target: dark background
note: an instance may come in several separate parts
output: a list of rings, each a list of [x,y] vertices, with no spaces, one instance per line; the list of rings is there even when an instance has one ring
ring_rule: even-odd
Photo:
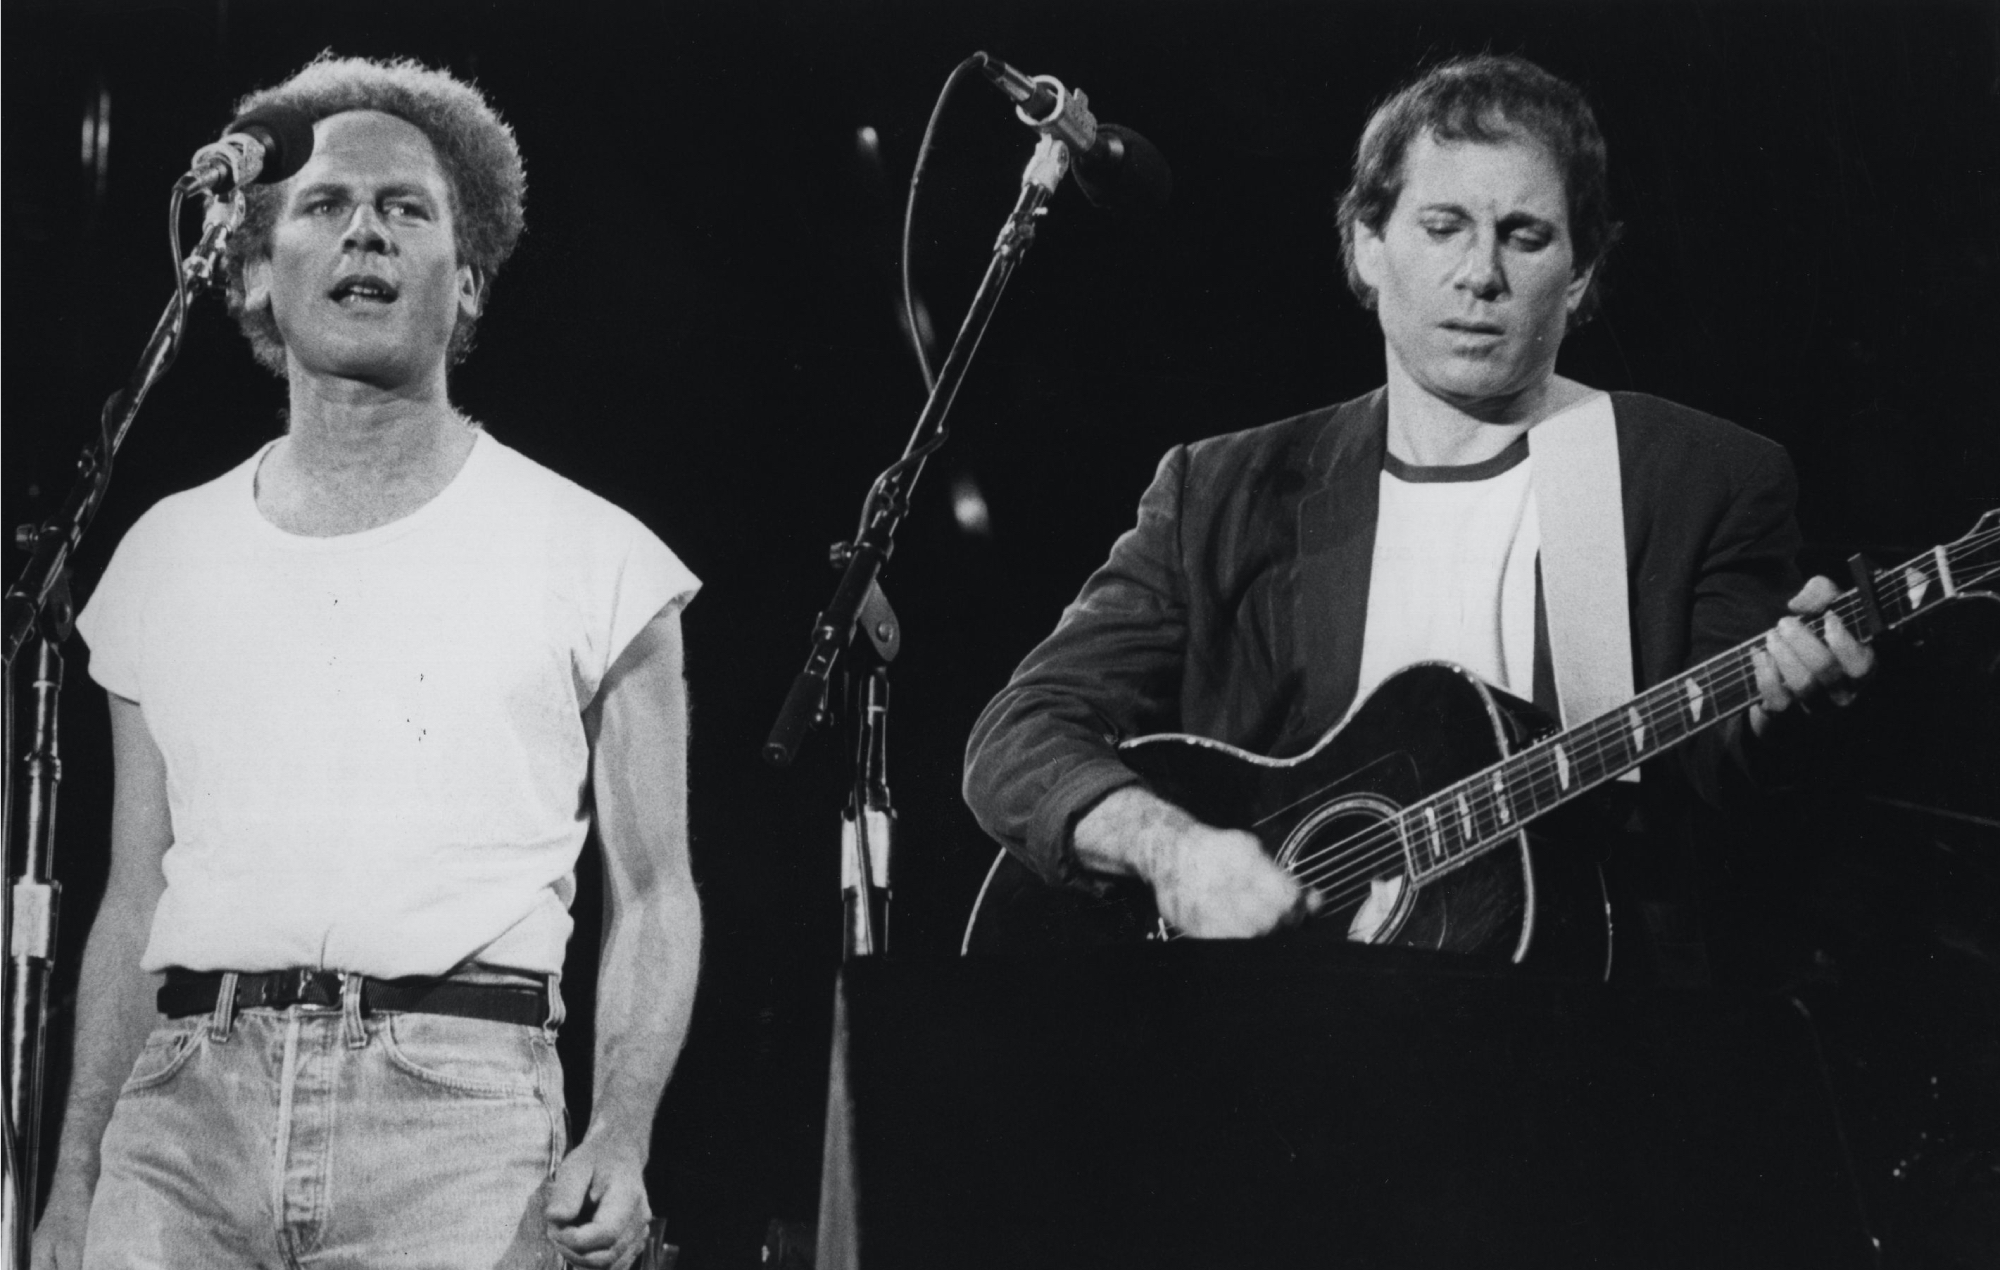
[[[5,523],[51,510],[104,394],[123,380],[171,285],[159,226],[168,186],[244,91],[280,80],[317,52],[412,56],[476,79],[517,129],[529,171],[529,225],[453,394],[498,437],[639,514],[706,580],[686,624],[694,699],[693,836],[710,934],[694,1033],[660,1120],[653,1193],[693,1265],[752,1264],[767,1219],[813,1214],[838,919],[836,821],[845,775],[841,741],[821,733],[792,771],[766,769],[757,753],[833,583],[825,548],[849,532],[867,481],[901,449],[923,396],[897,317],[895,249],[905,183],[934,97],[954,63],[977,48],[1085,88],[1100,116],[1148,135],[1173,164],[1176,194],[1163,216],[1109,216],[1064,189],[1006,298],[958,404],[955,435],[925,476],[884,583],[905,624],[889,764],[902,820],[892,938],[898,956],[950,955],[991,851],[957,798],[963,739],[975,715],[1121,531],[1167,445],[1277,418],[1370,389],[1381,380],[1380,334],[1344,290],[1330,213],[1366,112],[1424,61],[1486,49],[1524,54],[1584,87],[1609,138],[1614,207],[1626,224],[1603,315],[1564,348],[1563,372],[1602,388],[1647,390],[1725,416],[1786,444],[1798,464],[1809,567],[1834,570],[1854,550],[1892,561],[1964,532],[2000,489],[1992,362],[2000,288],[2000,16],[1983,5],[1497,5],[1269,3],[685,3],[668,6],[111,3],[10,3],[0,64],[4,175]],[[1885,1227],[1934,1233],[2000,1192],[2000,1063],[1992,728],[1940,720],[1978,685],[1937,672],[1922,683],[1930,722],[1884,722],[1896,761],[1798,804],[1793,957],[1828,991],[1867,1184]],[[220,473],[277,430],[283,386],[254,366],[217,303],[208,300],[134,431],[77,572],[87,589],[125,528],[157,498]],[[954,331],[1032,143],[1002,100],[974,78],[949,107],[917,229],[917,284],[940,333]],[[76,955],[103,880],[110,775],[104,709],[74,644],[59,868],[67,908],[52,1061],[63,1070]],[[586,1018],[594,918],[584,898],[569,985]],[[80,124],[109,100],[109,150],[101,174],[80,161]],[[961,530],[947,492],[963,479],[984,493],[991,533]],[[1950,1265],[1960,1245],[1913,1232],[1897,1246]],[[586,1029],[565,1038],[574,1082],[588,1072]],[[1909,1042],[1878,1054],[1865,1040],[1888,1028]]]

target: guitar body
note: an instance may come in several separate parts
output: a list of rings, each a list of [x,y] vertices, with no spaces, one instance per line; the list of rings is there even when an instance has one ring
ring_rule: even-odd
[[[1305,927],[1304,937],[1347,940],[1358,910],[1373,897],[1370,942],[1491,956],[1598,976],[1608,973],[1611,929],[1595,852],[1551,839],[1545,822],[1421,885],[1408,885],[1415,845],[1392,820],[1397,812],[1504,759],[1554,728],[1545,715],[1452,664],[1426,663],[1406,668],[1381,684],[1309,752],[1289,760],[1269,760],[1205,738],[1177,735],[1145,737],[1121,745],[1120,756],[1154,792],[1209,824],[1253,831],[1273,858],[1319,890],[1328,903]],[[1101,895],[1051,887],[1004,851],[988,874],[964,938],[966,953],[1013,953],[1129,942],[1164,933],[1145,884],[1123,881]]]
[[[1651,686],[1613,710],[1561,730],[1531,706],[1498,692],[1458,666],[1435,662],[1410,666],[1386,680],[1306,754],[1271,760],[1202,737],[1157,735],[1125,743],[1120,754],[1155,792],[1212,825],[1253,831],[1273,857],[1326,901],[1303,935],[1493,956],[1608,977],[1611,951],[1609,909],[1593,854],[1561,839],[1593,836],[1574,811],[1591,792],[1755,703],[1759,636]],[[965,953],[1042,951],[1167,936],[1145,884],[1110,884],[1098,893],[1052,888],[1004,853],[989,871],[964,937]],[[2000,509],[1994,509],[1961,538],[1883,570],[1856,556],[1850,563],[1857,585],[1829,604],[1826,615],[1867,643],[1967,598],[1993,603],[2000,574]]]

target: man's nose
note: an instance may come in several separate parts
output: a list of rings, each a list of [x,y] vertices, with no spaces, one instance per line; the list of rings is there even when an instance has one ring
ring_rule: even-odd
[[[357,205],[343,236],[343,247],[351,250],[384,252],[390,249],[392,241],[387,233],[386,226],[379,213],[370,203],[362,202]]]
[[[1482,300],[1494,300],[1506,294],[1508,287],[1498,234],[1483,228],[1471,235],[1460,264],[1456,284]]]

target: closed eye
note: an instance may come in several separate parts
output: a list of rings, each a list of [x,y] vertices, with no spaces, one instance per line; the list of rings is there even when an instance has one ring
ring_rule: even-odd
[[[1528,252],[1539,252],[1552,244],[1557,236],[1557,227],[1539,217],[1520,216],[1503,219],[1499,227],[1510,244],[1517,249]]]

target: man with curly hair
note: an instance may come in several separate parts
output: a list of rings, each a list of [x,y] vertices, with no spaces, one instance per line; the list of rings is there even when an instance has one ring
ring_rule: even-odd
[[[643,1182],[655,1109],[687,1030],[701,942],[685,820],[687,716],[679,615],[699,583],[640,522],[505,446],[452,407],[446,386],[523,226],[524,173],[512,132],[473,86],[421,65],[323,57],[240,107],[291,106],[313,120],[313,155],[289,181],[255,189],[229,261],[231,304],[259,359],[288,383],[288,430],[221,478],[159,502],[125,536],[79,623],[110,701],[116,769],[111,876],[83,960],[74,1074],[56,1174],[35,1247],[37,1267],[341,1265],[508,1266],[629,1264],[650,1212]],[[555,1046],[575,860],[593,824],[602,844],[608,902],[596,1011],[593,1115],[572,1149]]]
[[[1817,630],[1803,623],[1835,594],[1824,578],[1796,592],[1795,478],[1782,448],[1722,420],[1642,393],[1601,393],[1555,372],[1565,332],[1589,315],[1616,226],[1609,215],[1604,140],[1576,87],[1517,57],[1487,55],[1436,65],[1386,101],[1366,124],[1338,221],[1351,287],[1382,328],[1388,382],[1374,393],[1282,422],[1171,449],[1112,555],[976,723],[967,756],[964,794],[985,829],[1049,883],[1095,889],[1119,874],[1145,881],[1165,918],[1192,936],[1255,937],[1317,910],[1323,898],[1275,864],[1250,833],[1205,824],[1147,788],[1112,743],[1148,732],[1192,732],[1261,755],[1300,755],[1395,670],[1426,659],[1457,662],[1517,697],[1557,707],[1550,628],[1623,608],[1618,622],[1587,626],[1582,638],[1644,689],[1774,626],[1758,669],[1761,703],[1682,748],[1674,764],[1648,763],[1647,808],[1683,781],[1713,795],[1733,771],[1751,775],[1776,718],[1814,696],[1845,702],[1870,656],[1833,618]],[[1601,438],[1581,491],[1625,528],[1624,555],[1600,571],[1619,587],[1609,605],[1570,605],[1543,586],[1550,524],[1571,510],[1547,496],[1555,436]],[[1352,937],[1371,938],[1396,909],[1398,878],[1382,876],[1344,919]]]

